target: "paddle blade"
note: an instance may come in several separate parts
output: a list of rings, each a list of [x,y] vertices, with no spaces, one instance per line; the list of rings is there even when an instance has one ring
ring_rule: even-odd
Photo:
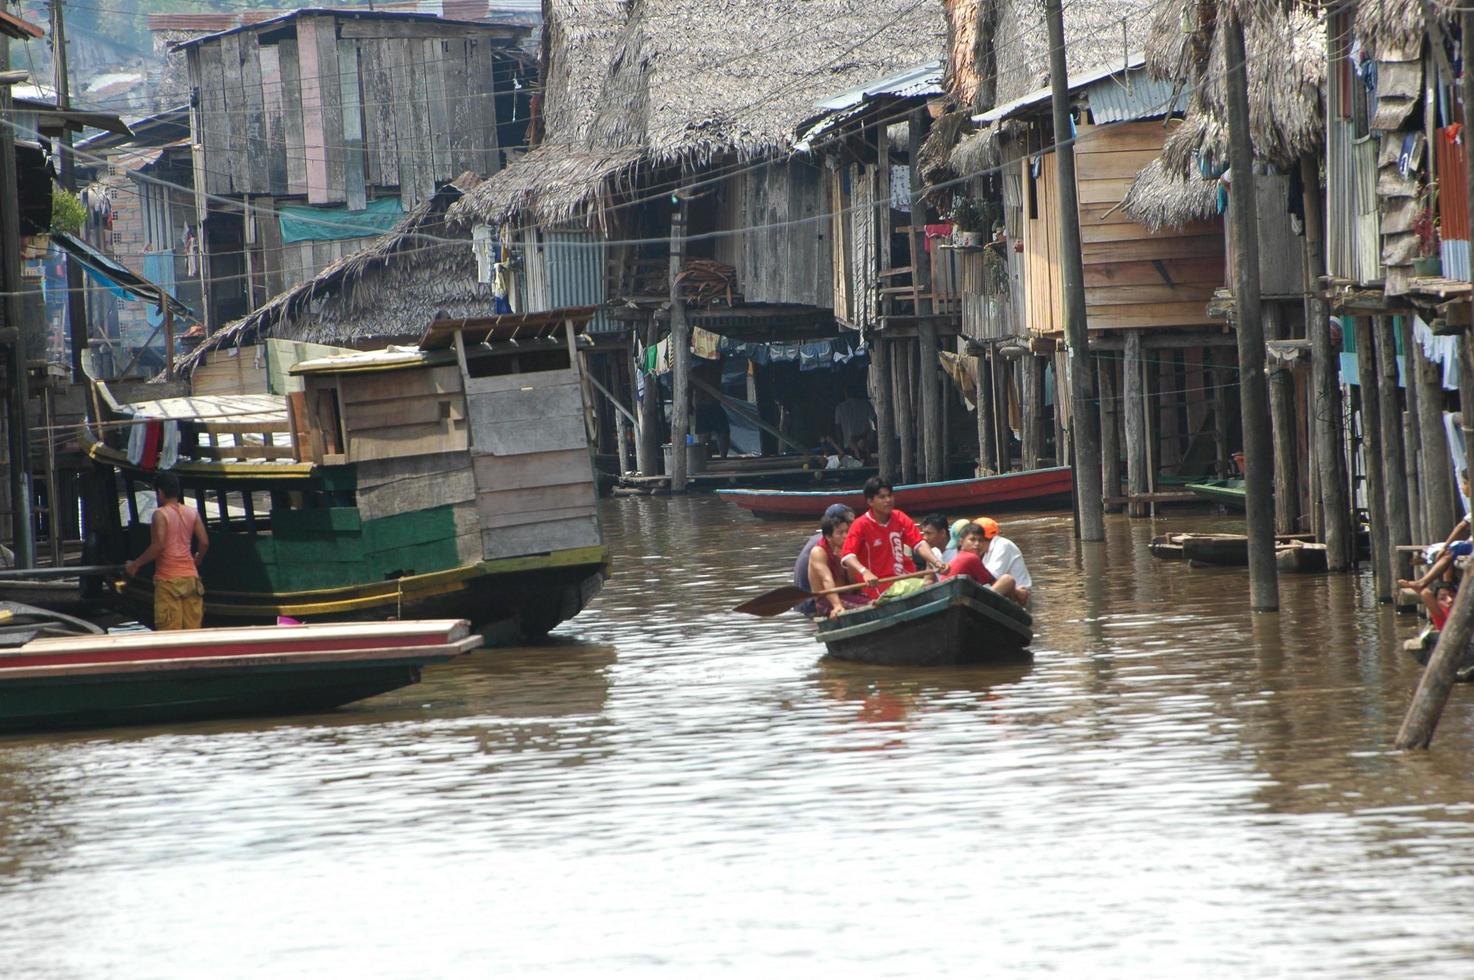
[[[733,611],[763,617],[771,617],[784,613],[813,594],[793,585],[788,585],[770,591],[750,599],[735,607]]]

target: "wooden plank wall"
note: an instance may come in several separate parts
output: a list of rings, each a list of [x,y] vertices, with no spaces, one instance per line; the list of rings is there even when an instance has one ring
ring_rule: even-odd
[[[723,229],[747,228],[753,230],[717,239],[716,258],[735,267],[739,284],[747,302],[794,303],[831,308],[834,301],[834,261],[829,240],[832,233],[831,185],[820,168],[796,159],[753,169],[727,179],[720,218]]]
[[[465,405],[459,369],[453,366],[340,376],[336,379],[347,461],[352,463],[441,453],[464,452],[469,446]]]
[[[438,187],[469,170],[489,175],[500,167],[495,98],[497,51],[505,44],[496,28],[381,19],[365,20],[321,14],[299,16],[292,35],[243,30],[189,47],[190,69],[200,88],[199,131],[194,137],[202,146],[206,193],[305,198],[311,204],[362,206],[366,199],[398,192],[407,211],[430,197]]]
[[[1158,156],[1167,131],[1157,122],[1145,122],[1081,128],[1076,150],[1078,190],[1088,324],[1090,329],[1196,326],[1213,323],[1205,311],[1214,290],[1224,283],[1224,247],[1222,222],[1217,219],[1153,233],[1125,216],[1118,207],[1138,171]],[[1038,179],[1031,182],[1038,209],[1030,209],[1031,160],[1021,161],[1024,185],[1025,301],[1029,331],[1039,335],[1063,331],[1062,284],[1060,273],[1054,155],[1042,156]]]
[[[471,447],[484,559],[496,559],[600,544],[592,464],[586,434],[582,391],[577,370],[565,370],[465,379],[471,427]]]

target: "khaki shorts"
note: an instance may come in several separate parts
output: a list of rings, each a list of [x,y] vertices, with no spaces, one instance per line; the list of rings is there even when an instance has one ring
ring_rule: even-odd
[[[198,576],[188,578],[156,579],[154,583],[154,629],[161,630],[199,629],[202,625],[204,587]]]

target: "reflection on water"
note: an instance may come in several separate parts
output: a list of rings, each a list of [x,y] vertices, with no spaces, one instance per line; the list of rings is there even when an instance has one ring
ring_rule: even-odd
[[[0,959],[6,976],[422,975],[747,975],[1466,976],[1473,953],[1461,909],[1474,881],[1470,691],[1455,692],[1431,754],[1407,758],[1387,751],[1418,675],[1397,644],[1414,626],[1373,603],[1356,577],[1283,578],[1281,615],[1249,616],[1243,572],[1155,562],[1149,537],[1189,522],[1111,520],[1105,545],[1077,546],[1066,514],[1007,516],[1004,531],[1024,548],[1038,582],[1034,665],[916,672],[826,661],[800,618],[742,619],[726,611],[748,594],[785,581],[805,525],[760,523],[711,498],[611,501],[603,511],[619,570],[595,604],[543,649],[486,651],[426,674],[424,683],[326,716],[0,740]]]

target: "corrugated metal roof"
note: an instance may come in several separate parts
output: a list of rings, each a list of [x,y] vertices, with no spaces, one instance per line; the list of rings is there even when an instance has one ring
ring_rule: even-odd
[[[817,103],[818,109],[831,111],[846,109],[860,104],[869,98],[883,95],[903,98],[942,94],[943,67],[940,62],[933,62],[910,68],[891,77],[851,89]]]
[[[1138,69],[1127,73],[1124,78],[1113,76],[1088,84],[1084,90],[1093,120],[1097,125],[1137,120],[1185,112],[1188,94],[1182,89],[1173,100],[1174,82],[1152,79],[1144,70]]]
[[[1114,80],[1121,83],[1128,77],[1137,76],[1146,77],[1141,70],[1146,58],[1140,52],[1127,55],[1123,60],[1108,66],[1097,67],[1084,72],[1078,72],[1068,79],[1068,91],[1075,93],[1102,82],[1110,83]],[[973,116],[971,121],[980,125],[988,125],[1003,120],[1048,103],[1052,97],[1052,87],[1045,86],[1009,102]]]

